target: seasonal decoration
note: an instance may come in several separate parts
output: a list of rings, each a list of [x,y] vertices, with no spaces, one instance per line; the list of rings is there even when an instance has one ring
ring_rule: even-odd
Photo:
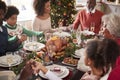
[[[68,26],[68,25],[73,23],[74,19],[74,15],[76,14],[75,5],[75,0],[51,0],[51,17],[52,27],[55,28],[59,26]]]

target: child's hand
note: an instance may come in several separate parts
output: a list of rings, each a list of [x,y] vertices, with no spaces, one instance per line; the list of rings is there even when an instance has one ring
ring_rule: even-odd
[[[22,42],[26,40],[27,40],[27,36],[25,34],[21,34],[21,36],[19,38],[20,41]]]

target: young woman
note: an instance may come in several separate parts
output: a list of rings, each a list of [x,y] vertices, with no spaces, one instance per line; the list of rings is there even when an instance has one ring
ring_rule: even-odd
[[[33,30],[38,31],[44,31],[52,29],[51,28],[51,24],[50,11],[50,1],[48,0],[34,0],[33,7],[35,11],[36,15],[36,16],[33,23]]]

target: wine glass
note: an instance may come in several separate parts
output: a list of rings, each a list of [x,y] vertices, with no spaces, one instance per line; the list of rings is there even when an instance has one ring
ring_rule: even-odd
[[[95,28],[95,23],[93,21],[90,26],[90,31],[94,32]]]
[[[45,33],[45,39],[46,41],[52,37],[54,35],[51,33]]]
[[[79,46],[81,42],[81,32],[80,31],[76,31],[76,37],[78,45]]]
[[[11,56],[13,56],[12,52],[6,52],[6,60],[9,67],[9,70],[11,70],[11,68],[13,61],[13,57]]]

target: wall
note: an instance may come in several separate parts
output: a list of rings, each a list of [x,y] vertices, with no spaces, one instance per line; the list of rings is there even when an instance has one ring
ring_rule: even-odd
[[[119,14],[120,12],[120,4],[107,3],[106,4],[106,8],[105,12],[106,14],[110,13],[114,13]]]

